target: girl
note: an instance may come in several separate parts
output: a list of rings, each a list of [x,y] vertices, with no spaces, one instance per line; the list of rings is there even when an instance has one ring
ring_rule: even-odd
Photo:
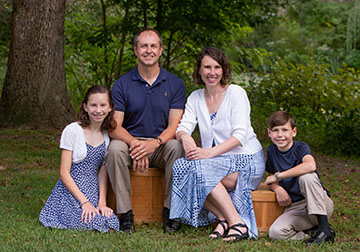
[[[119,222],[117,217],[113,214],[113,210],[106,206],[107,173],[103,161],[106,150],[110,140],[106,130],[112,130],[116,127],[116,123],[113,118],[113,103],[111,99],[110,92],[106,87],[100,86],[94,86],[89,88],[81,105],[78,121],[70,124],[63,130],[60,142],[60,147],[62,150],[60,168],[60,178],[40,214],[39,220],[46,227],[52,227],[62,229],[83,229],[107,232],[111,229],[119,231]]]

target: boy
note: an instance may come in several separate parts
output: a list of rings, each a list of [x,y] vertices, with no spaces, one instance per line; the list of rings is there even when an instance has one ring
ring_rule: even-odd
[[[265,184],[276,193],[278,203],[285,208],[284,213],[276,219],[269,230],[269,237],[273,239],[282,239],[305,240],[306,245],[313,244],[319,244],[325,242],[334,242],[335,232],[329,225],[328,220],[333,211],[333,203],[329,196],[328,192],[322,185],[316,169],[316,164],[309,147],[306,143],[293,140],[297,132],[293,118],[285,111],[278,111],[271,115],[268,122],[268,134],[274,144],[270,145],[267,149],[267,158],[266,169],[270,174],[266,179]],[[306,231],[313,230],[312,235],[309,239]]]

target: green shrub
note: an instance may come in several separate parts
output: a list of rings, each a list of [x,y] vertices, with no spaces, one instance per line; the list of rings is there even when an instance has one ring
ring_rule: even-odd
[[[261,141],[266,141],[267,135],[266,136],[267,119],[272,113],[278,110],[285,110],[289,112],[294,116],[298,129],[298,135],[297,139],[305,141],[310,144],[313,149],[327,153],[360,156],[360,150],[357,146],[360,142],[360,72],[346,66],[342,68],[338,69],[338,74],[334,74],[329,70],[329,66],[321,65],[310,61],[306,66],[299,64],[295,65],[291,64],[287,64],[283,61],[279,61],[273,65],[270,73],[259,73],[251,76],[247,76],[237,79],[237,83],[245,87],[248,93],[252,108],[253,125]]]

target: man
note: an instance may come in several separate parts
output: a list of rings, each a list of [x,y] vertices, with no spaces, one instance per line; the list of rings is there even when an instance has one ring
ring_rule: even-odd
[[[130,167],[138,172],[144,172],[151,165],[165,170],[166,187],[163,214],[163,226],[164,232],[168,231],[172,232],[178,230],[178,223],[169,220],[169,210],[171,197],[172,175],[172,166],[175,160],[184,155],[181,143],[174,139],[177,126],[182,116],[185,104],[185,85],[182,80],[159,66],[159,59],[163,51],[162,39],[159,33],[153,29],[146,28],[136,34],[134,40],[134,52],[138,60],[138,65],[115,82],[112,89],[112,96],[115,106],[114,117],[117,123],[117,128],[110,133],[112,140],[105,157],[109,177],[116,196],[116,212],[120,214],[120,230],[130,233],[134,231],[133,216],[130,199],[131,192],[129,171]]]

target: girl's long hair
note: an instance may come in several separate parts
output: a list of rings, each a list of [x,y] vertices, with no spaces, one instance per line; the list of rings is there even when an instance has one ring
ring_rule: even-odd
[[[107,87],[99,85],[95,85],[95,86],[90,87],[87,91],[83,101],[82,102],[80,107],[80,111],[78,115],[78,122],[79,120],[81,126],[86,127],[90,125],[90,119],[88,113],[84,110],[84,106],[83,105],[88,103],[88,100],[91,95],[98,93],[103,93],[107,94],[109,104],[111,108],[111,110],[107,116],[104,120],[101,126],[101,129],[105,131],[111,131],[115,129],[117,125],[117,124],[113,117],[114,113],[114,104],[111,97],[110,91]]]

